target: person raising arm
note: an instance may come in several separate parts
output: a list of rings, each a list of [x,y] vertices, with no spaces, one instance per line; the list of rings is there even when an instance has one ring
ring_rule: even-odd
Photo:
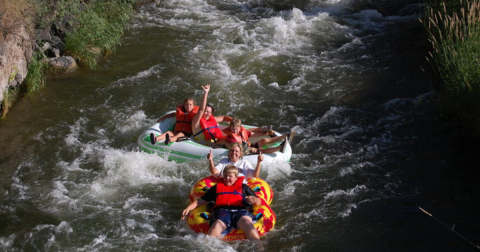
[[[221,159],[217,165],[214,164],[212,150],[207,156],[209,167],[210,173],[218,177],[222,177],[223,172],[224,168],[229,165],[233,165],[237,167],[239,171],[240,176],[244,176],[247,178],[258,178],[261,170],[261,164],[264,159],[262,153],[260,152],[257,159],[257,164],[254,170],[251,163],[243,159],[243,150],[242,146],[238,143],[234,143],[229,147],[228,157]]]
[[[214,109],[211,104],[207,104],[208,94],[210,90],[210,84],[201,87],[204,91],[204,96],[201,104],[199,109],[197,113],[194,117],[192,121],[192,130],[194,137],[195,141],[201,144],[213,147],[217,145],[221,145],[225,144],[224,136],[218,125],[219,122],[227,121],[231,121],[233,119],[229,116],[213,116]]]

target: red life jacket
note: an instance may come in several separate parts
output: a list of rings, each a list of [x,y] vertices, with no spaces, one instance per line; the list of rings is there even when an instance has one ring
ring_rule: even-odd
[[[216,193],[215,208],[219,207],[232,206],[244,207],[243,200],[244,200],[243,189],[243,181],[245,177],[238,177],[236,181],[232,186],[228,186],[223,183],[223,178],[218,178],[216,186]]]
[[[247,145],[250,146],[250,142],[248,140],[249,138],[248,133],[244,127],[242,126],[240,130],[239,134],[237,134],[233,133],[228,127],[228,131],[224,131],[226,132],[228,137],[232,139],[241,144],[245,142],[249,144]]]
[[[221,131],[214,117],[215,116],[210,116],[209,120],[206,120],[203,116],[200,120],[200,125],[202,129],[201,131],[194,135],[196,136],[203,132],[204,138],[208,141],[212,140],[216,143],[218,140],[223,138],[222,132]]]
[[[198,112],[199,106],[195,106],[193,110],[191,112],[185,113],[183,105],[178,105],[176,111],[176,123],[174,129],[174,131],[178,132],[182,132],[188,134],[192,134],[192,122],[195,115]]]

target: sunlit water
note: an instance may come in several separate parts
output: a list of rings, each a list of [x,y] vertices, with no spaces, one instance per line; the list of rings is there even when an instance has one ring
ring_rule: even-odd
[[[436,84],[420,68],[425,66],[426,41],[418,20],[419,5],[407,5],[394,15],[384,16],[376,10],[354,6],[348,1],[283,2],[277,6],[267,2],[186,0],[182,1],[166,1],[161,5],[143,7],[126,33],[121,46],[94,71],[82,69],[75,73],[49,77],[46,87],[18,102],[5,120],[0,121],[1,198],[0,203],[0,249],[8,251],[251,251],[259,248],[248,241],[225,242],[192,232],[179,216],[188,203],[188,193],[194,182],[208,174],[207,161],[179,164],[139,151],[136,142],[137,136],[165,112],[172,109],[186,97],[201,99],[201,85],[212,84],[209,102],[215,105],[217,113],[240,117],[245,124],[271,125],[280,133],[297,132],[292,144],[294,155],[290,164],[265,163],[260,176],[270,183],[275,193],[272,208],[277,216],[276,228],[263,238],[265,251],[458,251],[475,250],[473,246],[418,208],[423,207],[471,241],[480,243],[478,175],[469,174],[475,166],[471,153],[478,153],[478,146],[452,141],[442,122],[436,120],[432,88]]]

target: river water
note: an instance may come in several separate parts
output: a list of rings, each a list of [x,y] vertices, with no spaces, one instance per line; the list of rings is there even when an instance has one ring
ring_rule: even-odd
[[[276,227],[263,238],[265,251],[479,251],[470,242],[480,244],[478,168],[478,144],[476,140],[455,133],[450,125],[438,120],[432,88],[438,84],[420,68],[427,68],[424,57],[428,48],[422,26],[418,21],[419,5],[407,4],[387,14],[347,1],[230,1],[178,0],[142,7],[115,53],[100,63],[97,70],[81,69],[74,73],[48,77],[46,86],[36,93],[17,102],[7,119],[0,121],[0,248],[5,251],[250,251],[259,249],[249,241],[224,242],[193,233],[180,218],[181,211],[187,206],[189,189],[198,179],[208,174],[207,161],[178,164],[138,150],[137,136],[165,112],[172,109],[186,97],[202,98],[201,85],[212,84],[209,102],[216,106],[216,113],[240,117],[245,124],[260,125],[272,124],[279,133],[297,132],[292,144],[294,154],[289,164],[265,163],[260,176],[270,183],[275,193],[272,207],[277,217]],[[431,213],[432,217],[420,211],[419,206]]]

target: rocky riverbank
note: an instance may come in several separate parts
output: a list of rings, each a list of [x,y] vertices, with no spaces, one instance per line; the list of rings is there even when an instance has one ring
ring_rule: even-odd
[[[15,97],[10,97],[9,92],[14,92],[24,80],[28,71],[28,64],[33,52],[34,46],[34,39],[32,35],[28,30],[30,30],[28,23],[22,22],[16,22],[18,23],[8,24],[7,29],[0,29],[0,87],[1,117],[5,116],[13,101],[11,100]]]
[[[2,11],[0,35],[0,117],[5,117],[12,105],[26,90],[24,83],[28,73],[29,65],[32,61],[32,56],[34,51],[38,51],[45,56],[42,63],[47,64],[47,67],[58,72],[73,71],[76,69],[77,65],[74,59],[70,56],[64,54],[65,35],[69,28],[65,25],[69,21],[54,22],[46,28],[40,29],[33,29],[36,25],[35,16],[37,13],[33,11],[34,6],[24,7],[21,2],[6,1]],[[44,19],[49,20],[49,17],[43,17]],[[49,12],[53,15],[52,11]]]
[[[77,69],[77,62],[82,62],[89,67],[95,66],[96,61],[118,44],[124,28],[132,16],[134,8],[152,1],[144,0],[116,1],[112,0],[98,1],[94,0],[76,1],[72,0],[50,1],[8,0],[0,0],[0,117],[4,118],[15,101],[24,94],[31,92],[44,83],[44,70],[48,69],[48,73],[58,73],[71,72]],[[109,35],[104,36],[107,30]]]

